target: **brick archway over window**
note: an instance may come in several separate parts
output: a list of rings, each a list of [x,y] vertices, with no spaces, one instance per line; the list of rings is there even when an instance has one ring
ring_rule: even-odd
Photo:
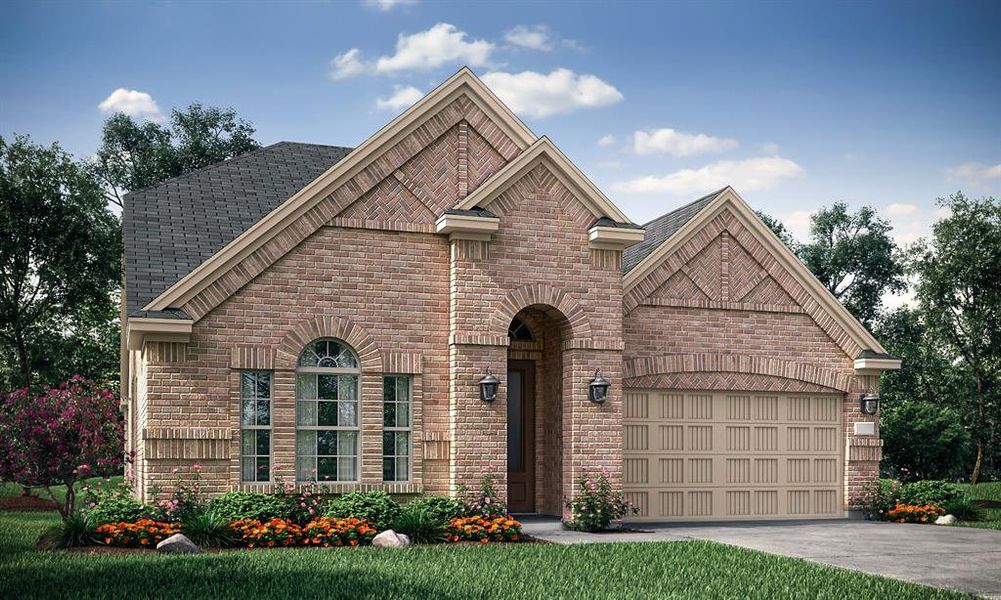
[[[844,392],[852,391],[853,375],[804,363],[773,358],[746,355],[694,353],[637,358],[624,361],[624,377],[625,385],[631,385],[629,379],[655,375],[678,373],[696,373],[719,372],[754,374],[806,382]]]
[[[347,343],[358,355],[361,371],[366,372],[378,372],[382,370],[382,356],[374,340],[364,329],[345,317],[327,317],[319,316],[298,323],[286,334],[276,349],[274,365],[276,369],[293,370],[304,347],[313,340],[320,338],[337,338]]]
[[[590,341],[592,337],[591,325],[583,308],[574,297],[563,291],[547,284],[536,283],[523,286],[511,291],[494,311],[491,320],[491,331],[496,335],[506,336],[512,320],[522,309],[536,305],[548,306],[557,310],[568,322],[569,330],[564,340],[571,339],[581,341]]]

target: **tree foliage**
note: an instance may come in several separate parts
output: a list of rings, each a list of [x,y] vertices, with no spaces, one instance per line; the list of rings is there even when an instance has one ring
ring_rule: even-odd
[[[250,123],[238,117],[232,108],[205,107],[198,103],[192,103],[186,110],[174,109],[168,123],[164,124],[148,121],[141,123],[122,113],[115,114],[105,122],[102,133],[102,143],[91,166],[94,172],[106,186],[109,201],[122,207],[122,198],[127,192],[148,187],[170,178],[231,158],[260,147],[259,143],[252,138],[256,128]]]
[[[94,374],[113,369],[115,353],[104,356],[115,337],[115,300],[121,248],[118,218],[108,212],[101,185],[56,145],[42,147],[21,136],[8,141],[0,137],[0,360],[0,387],[31,387],[38,376],[49,381],[75,367],[89,367]],[[95,348],[100,354],[92,355],[86,349]]]
[[[755,211],[758,217],[781,241],[795,253],[797,252],[798,244],[791,233],[780,220],[768,214],[761,211]]]
[[[798,248],[799,257],[837,299],[861,322],[868,327],[872,326],[882,306],[882,296],[887,292],[901,292],[906,286],[904,267],[897,247],[889,234],[893,227],[885,220],[880,218],[872,207],[863,207],[852,214],[845,203],[836,203],[830,207],[820,210],[811,217],[810,240]]]
[[[974,390],[972,406],[966,411],[973,416],[972,432],[976,441],[977,453],[971,477],[973,484],[979,479],[988,449],[989,430],[996,427],[997,412],[995,388],[1001,374],[1001,205],[993,198],[974,200],[958,193],[940,201],[940,205],[950,211],[951,215],[938,221],[933,228],[933,236],[929,244],[919,249],[915,267],[918,278],[916,296],[927,323],[929,335],[962,359],[970,373],[969,387]]]
[[[77,482],[85,477],[120,475],[123,467],[124,427],[116,396],[106,388],[76,375],[71,380],[33,396],[26,387],[12,392],[0,401],[0,479],[12,481],[27,487],[42,486],[56,499],[50,487],[65,484],[67,492],[60,509],[65,520],[73,510]]]

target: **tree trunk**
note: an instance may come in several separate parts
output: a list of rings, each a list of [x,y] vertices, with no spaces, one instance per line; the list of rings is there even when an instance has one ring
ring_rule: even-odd
[[[19,330],[14,333],[14,339],[19,365],[19,371],[21,382],[21,387],[30,388],[31,382],[31,371],[26,344],[24,338],[23,332]]]
[[[977,408],[976,431],[977,452],[975,464],[971,476],[971,484],[977,484],[980,477],[983,464],[985,448],[984,432],[985,426],[985,399],[984,395],[982,377],[976,374],[977,398]]]

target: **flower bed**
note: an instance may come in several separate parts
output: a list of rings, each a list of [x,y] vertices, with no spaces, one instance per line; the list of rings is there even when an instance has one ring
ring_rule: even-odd
[[[898,504],[886,514],[889,520],[902,523],[925,523],[934,522],[937,518],[945,513],[945,509],[939,506],[933,504],[919,505]]]
[[[154,547],[161,541],[175,534],[180,532],[180,524],[160,522],[149,519],[140,519],[133,523],[126,522],[110,523],[98,526],[96,530],[98,539],[108,546],[125,547]]]
[[[521,528],[521,523],[507,516],[492,517],[490,518],[478,515],[470,517],[451,519],[445,529],[445,539],[450,542],[469,541],[477,541],[482,543],[495,542],[514,542],[520,540]]]
[[[370,544],[377,531],[365,521],[354,518],[341,519],[322,517],[313,520],[304,526],[300,526],[289,520],[277,518],[264,522],[248,519],[237,521],[230,525],[240,543],[248,548],[262,547],[271,548],[278,547],[311,546],[327,547],[334,546],[354,546]]]

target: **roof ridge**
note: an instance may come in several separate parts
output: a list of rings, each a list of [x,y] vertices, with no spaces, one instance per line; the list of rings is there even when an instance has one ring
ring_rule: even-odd
[[[288,140],[283,140],[267,146],[270,147],[286,144],[300,146],[310,146],[346,150],[353,150],[353,147],[307,142],[300,142]]]

